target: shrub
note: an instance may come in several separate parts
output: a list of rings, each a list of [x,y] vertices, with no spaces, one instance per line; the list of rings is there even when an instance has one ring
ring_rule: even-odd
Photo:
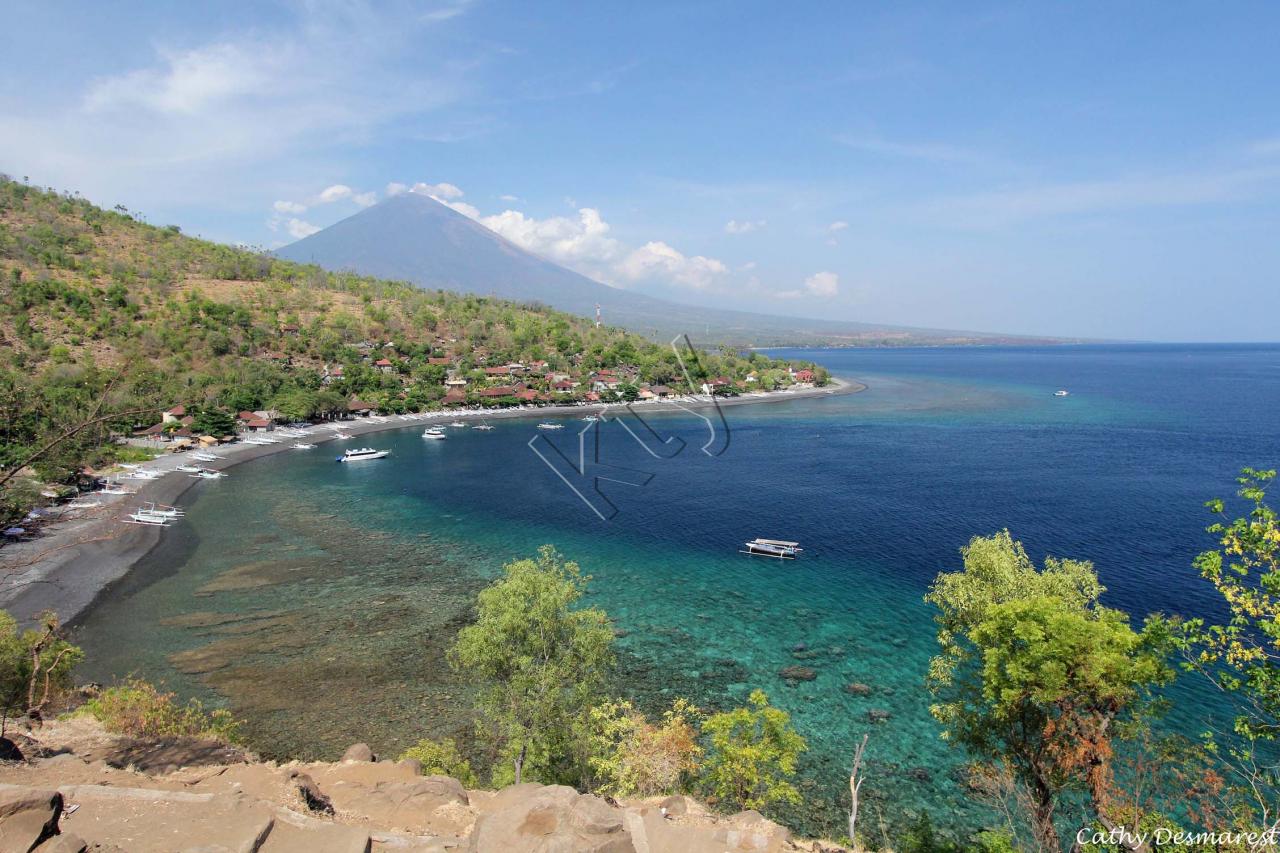
[[[767,694],[757,689],[749,696],[749,706],[709,716],[702,725],[702,732],[710,740],[702,776],[708,788],[719,800],[758,810],[773,802],[800,803],[800,793],[788,780],[793,776],[799,754],[807,748],[806,742],[794,729],[786,712],[769,705]]]
[[[177,704],[175,694],[161,691],[152,684],[137,678],[130,678],[120,684],[107,688],[86,703],[79,712],[93,716],[109,731],[136,737],[161,737],[190,736],[232,743],[237,742],[240,723],[227,709],[205,710],[203,703],[193,698],[184,705]]]
[[[435,741],[425,738],[400,754],[400,760],[413,759],[420,762],[422,775],[443,775],[455,778],[466,788],[473,788],[477,786],[477,780],[468,760],[461,756],[453,739]]]
[[[619,796],[650,796],[679,792],[696,768],[701,749],[697,744],[693,722],[699,711],[684,699],[677,699],[659,724],[652,723],[628,702],[608,702],[591,709],[590,766],[598,778],[596,789],[603,793]]]

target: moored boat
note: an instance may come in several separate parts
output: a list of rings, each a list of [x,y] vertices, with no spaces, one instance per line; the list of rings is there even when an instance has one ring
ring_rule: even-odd
[[[441,427],[429,427],[423,431],[422,438],[430,440],[443,440],[447,439],[447,435]]]
[[[367,447],[358,449],[347,449],[342,456],[336,458],[336,462],[350,462],[363,461],[383,458],[389,455],[389,451],[385,450],[379,450]]]
[[[564,428],[563,424],[551,422],[542,422],[537,425],[537,429],[548,430],[559,430]]]
[[[752,555],[766,556],[783,559],[795,559],[802,550],[798,542],[758,538],[744,543],[746,549],[739,552]]]

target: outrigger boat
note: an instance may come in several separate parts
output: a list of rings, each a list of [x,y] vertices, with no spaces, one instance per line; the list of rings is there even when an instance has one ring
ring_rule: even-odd
[[[153,513],[143,509],[139,509],[127,517],[123,523],[139,524],[155,526],[167,526],[170,522],[174,520],[173,517]]]
[[[203,469],[199,466],[183,464],[176,467],[176,470],[187,473],[197,473]]]
[[[139,509],[138,512],[142,512],[147,514],[174,519],[185,516],[185,511],[173,506],[160,505],[150,501],[145,507]]]
[[[754,540],[744,543],[746,549],[739,552],[746,554],[772,557],[782,559],[795,559],[802,550],[798,542],[758,538]]]
[[[564,428],[563,424],[548,422],[542,422],[537,425],[537,429],[548,430],[559,430]]]
[[[225,477],[225,473],[218,471],[207,469],[200,469],[191,475],[192,477],[202,479],[217,479]]]
[[[223,459],[224,457],[217,454],[205,452],[194,452],[190,454],[192,458],[201,461],[210,462]]]
[[[305,450],[314,449],[316,445],[314,444],[302,442],[299,442],[292,445],[293,449]]]
[[[471,429],[476,430],[487,431],[491,431],[495,428],[486,422],[482,422],[480,423],[471,425]]]
[[[467,427],[467,423],[459,421],[454,421],[447,425],[455,428],[463,428]]]
[[[349,449],[344,452],[343,456],[335,458],[337,462],[351,462],[378,459],[384,458],[389,455],[389,451],[370,448],[362,448],[358,449]]]

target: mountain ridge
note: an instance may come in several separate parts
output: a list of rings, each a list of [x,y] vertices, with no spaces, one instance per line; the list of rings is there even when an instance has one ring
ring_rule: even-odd
[[[697,343],[760,346],[801,345],[871,345],[1035,343],[1058,343],[1065,339],[970,332],[803,318],[687,305],[608,286],[520,247],[485,226],[427,196],[403,192],[276,251],[277,256],[297,262],[312,263],[332,271],[352,271],[381,278],[406,281],[423,288],[452,290],[519,301],[534,301],[581,316],[593,316],[597,304],[602,306],[605,321],[656,340],[681,334],[704,338]]]

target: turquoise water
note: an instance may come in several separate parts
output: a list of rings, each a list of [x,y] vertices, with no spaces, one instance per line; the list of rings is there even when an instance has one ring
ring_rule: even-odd
[[[602,458],[645,485],[602,484],[618,514],[603,522],[527,446],[538,433],[531,422],[496,422],[493,433],[460,432],[445,442],[423,442],[418,427],[375,436],[367,443],[394,451],[388,461],[335,466],[332,446],[265,458],[192,489],[187,520],[76,628],[89,653],[83,675],[103,680],[133,672],[228,705],[245,718],[251,743],[270,756],[334,757],[358,739],[389,755],[422,736],[467,735],[467,690],[442,661],[475,591],[509,561],[550,542],[592,576],[591,596],[617,623],[620,665],[616,688],[652,711],[680,695],[713,709],[739,704],[757,686],[788,710],[811,745],[800,770],[807,808],[782,816],[810,833],[841,827],[850,751],[870,731],[869,823],[894,827],[929,809],[936,823],[960,832],[990,819],[956,781],[959,757],[940,742],[920,683],[934,645],[931,614],[920,598],[936,572],[958,567],[957,549],[972,536],[1008,527],[1033,553],[1093,559],[1109,590],[1107,602],[1134,612],[1205,612],[1213,603],[1189,562],[1205,546],[1203,500],[1229,493],[1240,466],[1275,464],[1280,410],[1280,349],[1273,347],[1078,347],[1074,348],[795,352],[870,385],[864,393],[724,409],[729,446],[717,457],[696,452],[709,435],[702,421],[686,414],[654,417],[656,430],[683,440],[687,449],[667,460],[649,454],[615,424],[601,430]],[[794,564],[741,556],[738,543],[756,536],[800,540],[807,550]],[[1172,723],[1194,731],[1211,707],[1205,694],[1187,685]],[[572,455],[578,421],[544,438]],[[814,669],[813,681],[788,682],[778,672],[793,664]],[[871,687],[867,696],[845,690],[853,682]]]

